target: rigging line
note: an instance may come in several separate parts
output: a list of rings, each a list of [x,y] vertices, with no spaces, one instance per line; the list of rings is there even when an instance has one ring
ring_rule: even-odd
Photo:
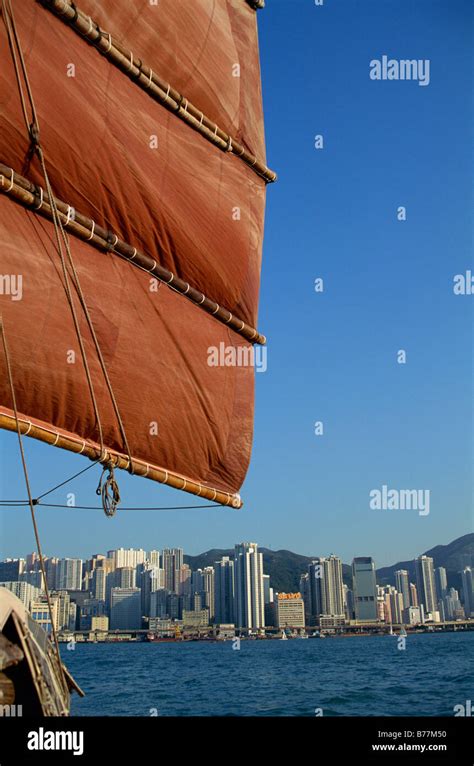
[[[92,468],[100,462],[98,458],[85,468],[71,476],[47,491],[43,493],[35,499],[39,501],[42,498],[52,493],[56,490],[78,477]]]
[[[73,277],[73,281],[94,343],[101,368],[113,406],[123,441],[129,460],[128,470],[133,474],[133,463],[130,449],[124,426],[99,343],[89,312],[75,266],[69,244],[69,240],[62,223],[49,180],[43,151],[39,139],[39,126],[31,87],[28,78],[21,45],[17,34],[15,22],[10,0],[2,0],[8,2],[11,25],[17,46],[25,81],[26,88],[32,111],[33,122],[29,132],[42,167],[50,203],[58,246],[58,251],[63,262],[63,255],[57,229],[61,232]],[[102,430],[100,425],[101,447],[101,458],[104,453]],[[98,417],[98,408],[96,404],[96,417],[100,424],[100,417]],[[80,330],[77,323],[76,331],[81,339]],[[63,270],[66,279],[68,278],[64,263]],[[21,90],[21,83],[18,79],[18,85]],[[74,305],[70,299],[71,310]],[[80,340],[81,350],[83,346]]]
[[[101,453],[104,454],[104,448],[102,426],[93,384],[79,323],[71,292],[65,260],[58,231],[58,214],[45,166],[43,157],[42,164],[46,187],[49,197],[58,252],[61,261],[65,290],[69,304],[78,341],[92,403],[97,423]],[[24,108],[24,115],[30,140],[36,149],[41,163],[41,148],[39,144],[39,126],[31,89],[28,79],[20,42],[16,30],[16,25],[10,0],[2,0],[3,14],[8,37],[14,60],[16,62],[16,56],[14,52],[14,42],[17,43],[18,53],[22,68],[33,120],[30,127],[26,110]],[[25,105],[25,101],[21,79],[18,69],[18,65],[15,63],[18,89],[23,108]]]
[[[47,579],[46,571],[34,507],[34,502],[31,489],[23,444],[22,435],[18,415],[16,396],[13,380],[11,365],[3,319],[0,314],[0,331],[6,364],[8,380],[16,422],[20,453],[26,487],[34,532],[43,580],[43,584],[45,592],[51,624],[51,630],[60,670],[60,675],[65,693],[68,689],[60,652],[58,640],[55,626]]]

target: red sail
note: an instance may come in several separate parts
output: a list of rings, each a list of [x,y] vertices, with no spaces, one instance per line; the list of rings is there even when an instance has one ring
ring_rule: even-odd
[[[132,457],[147,467],[144,475],[158,468],[166,475],[181,476],[188,491],[187,481],[233,495],[242,485],[250,455],[253,417],[253,368],[249,365],[209,366],[210,348],[249,348],[248,340],[238,335],[239,323],[256,327],[266,180],[234,150],[233,140],[264,163],[263,128],[255,12],[244,0],[160,0],[156,6],[142,0],[85,1],[77,5],[104,38],[133,51],[132,62],[137,58],[183,95],[179,110],[170,111],[50,9],[32,0],[13,4],[40,127],[40,138],[54,195],[93,222],[96,226],[111,231],[109,250],[93,248],[93,243],[70,236],[71,250],[124,425]],[[64,447],[63,436],[82,445],[98,444],[98,429],[68,302],[51,222],[42,217],[41,200],[27,209],[12,198],[13,177],[4,172],[0,191],[1,274],[22,277],[21,301],[4,289],[0,307],[8,337],[19,413],[26,431],[53,433],[50,441]],[[45,182],[37,157],[31,155],[4,25],[0,37],[0,163],[43,189]],[[81,332],[85,342],[107,448],[122,455],[126,452],[87,323],[81,316]],[[134,264],[119,257],[113,246],[118,238],[171,272],[170,286],[158,284]],[[195,106],[231,138],[227,153],[183,119],[182,104]],[[213,316],[171,288],[173,279],[181,279],[220,305]],[[3,358],[0,362],[0,424],[7,428],[12,407]],[[231,311],[233,324],[226,326],[221,310]]]

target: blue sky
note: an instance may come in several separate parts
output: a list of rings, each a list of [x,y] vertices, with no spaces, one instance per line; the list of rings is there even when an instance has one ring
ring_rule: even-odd
[[[273,549],[286,548],[306,555],[338,554],[347,562],[355,555],[374,555],[378,567],[407,558],[473,530],[473,295],[453,295],[453,276],[473,269],[473,56],[474,6],[467,0],[325,0],[322,7],[309,0],[269,0],[259,19],[268,163],[280,176],[268,190],[259,328],[268,336],[268,371],[258,375],[254,447],[251,467],[242,492],[246,504],[241,511],[222,509],[167,512],[121,512],[111,521],[98,511],[42,509],[38,514],[45,554],[84,556],[119,546],[153,548],[179,545],[192,554],[250,539]],[[25,439],[35,495],[88,464],[65,453]],[[28,509],[0,509],[0,556],[23,555],[34,548]],[[430,84],[423,87],[412,81],[371,81],[368,63],[385,55],[394,59],[430,59]],[[416,510],[371,510],[368,492],[385,484],[396,489],[430,489],[430,514],[421,517]],[[194,498],[120,474],[124,505],[192,505]],[[11,434],[0,434],[2,497],[25,497],[17,448]],[[92,469],[73,485],[77,504],[95,505],[98,469]],[[324,278],[324,293],[314,293],[314,279]],[[314,421],[323,421],[324,436],[314,435]],[[324,136],[324,149],[313,148],[316,134]],[[397,207],[406,206],[406,221],[397,221]],[[396,363],[399,349],[406,350],[406,365]],[[51,502],[64,502],[64,490],[51,497]]]

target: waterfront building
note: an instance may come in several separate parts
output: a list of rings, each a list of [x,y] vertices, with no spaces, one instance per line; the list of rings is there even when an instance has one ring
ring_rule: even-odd
[[[445,567],[439,567],[434,570],[435,578],[435,585],[437,596],[437,598],[440,602],[447,594],[447,575]]]
[[[309,579],[310,611],[313,623],[319,624],[321,616],[344,616],[344,598],[342,574],[342,562],[339,557],[332,555],[328,557],[319,557],[310,564],[308,569]]]
[[[392,622],[396,624],[401,624],[403,620],[404,603],[403,594],[398,592],[394,587],[389,595],[391,612]]]
[[[442,601],[444,607],[445,617],[448,620],[455,620],[464,618],[465,613],[459,598],[459,594],[457,590],[451,587],[448,590]]]
[[[95,616],[91,617],[91,628],[90,626],[91,631],[100,631],[107,632],[109,629],[109,618],[104,615],[100,616]]]
[[[234,561],[227,556],[215,563],[215,622],[221,624],[234,624]]]
[[[79,630],[87,630],[91,629],[92,619],[96,617],[102,617],[106,615],[105,602],[94,599],[86,599],[80,607],[79,622]]]
[[[398,593],[402,594],[403,602],[403,610],[409,607],[411,603],[410,600],[410,591],[409,574],[408,570],[397,570],[395,573],[395,586]]]
[[[415,607],[419,606],[419,602],[417,590],[416,586],[414,583],[410,583],[409,590],[410,588],[410,606],[415,606]]]
[[[274,623],[276,627],[281,628],[289,627],[294,628],[305,628],[305,623],[304,602],[300,593],[278,593],[274,603],[275,619]]]
[[[238,628],[255,629],[263,628],[265,624],[264,609],[263,568],[263,555],[258,550],[258,545],[254,543],[242,543],[235,546],[235,623]]]
[[[433,561],[431,557],[423,555],[415,559],[415,567],[417,586],[417,591],[420,604],[424,607],[425,617],[429,613],[434,613],[437,609],[438,598],[436,590]]]
[[[462,581],[462,592],[464,607],[464,613],[467,618],[474,617],[474,581],[472,569],[469,567],[465,567],[461,575]]]
[[[135,587],[125,588],[121,588],[113,587],[111,593],[110,626],[112,630],[136,630],[141,628],[141,596],[140,589]]]
[[[346,620],[350,621],[354,619],[354,601],[353,590],[344,584],[343,587],[344,611],[345,616]]]
[[[355,615],[356,620],[362,622],[377,621],[377,599],[376,582],[375,563],[371,557],[357,557],[353,559],[352,568],[354,597]]]
[[[422,623],[423,621],[419,606],[410,606],[405,608],[403,612],[403,622],[408,625],[413,625]]]
[[[183,610],[182,617],[183,627],[207,627],[209,624],[209,610],[206,608],[200,610],[192,611]]]

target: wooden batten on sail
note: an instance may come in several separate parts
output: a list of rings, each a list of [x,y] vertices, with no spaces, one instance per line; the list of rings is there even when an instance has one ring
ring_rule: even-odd
[[[17,98],[7,98],[0,134],[0,225],[6,281],[0,321],[5,353],[0,358],[0,428],[23,435],[102,463],[112,476],[115,467],[227,507],[241,508],[240,490],[249,464],[253,432],[255,344],[267,341],[253,326],[257,316],[266,185],[277,177],[266,165],[257,30],[255,11],[265,4],[260,0],[189,1],[185,14],[174,0],[160,0],[160,17],[148,16],[141,0],[82,0],[82,11],[70,0],[23,0],[16,21],[10,0],[1,6],[8,44],[0,47],[0,86],[18,90]],[[151,120],[166,137],[169,157],[149,162],[147,135]],[[83,72],[83,87],[71,88],[58,76],[67,50]],[[104,141],[104,116],[121,126],[112,141]],[[231,222],[229,211],[236,202],[247,211],[238,227]],[[158,306],[147,289],[151,276],[161,283]],[[242,81],[229,81],[234,60],[242,63]],[[153,64],[177,89],[150,69]],[[13,340],[9,354],[5,335],[11,331]],[[145,10],[136,27],[126,25]],[[84,153],[84,136],[89,137],[87,163]],[[147,56],[147,66],[130,50]],[[121,151],[126,151],[129,162],[119,162]],[[30,41],[26,57],[20,41]],[[146,273],[141,278],[125,262]],[[184,90],[202,111],[176,89]],[[210,357],[219,349],[218,364]],[[92,13],[108,31],[86,14]],[[183,47],[174,52],[175,38]],[[29,281],[22,293],[23,276]]]
[[[93,19],[67,0],[36,0],[70,26],[73,30],[95,46],[99,52],[120,69],[157,101],[174,113],[209,141],[222,150],[233,154],[242,160],[256,173],[268,183],[276,181],[276,173],[244,148],[242,144],[223,130],[218,125],[208,118],[182,94],[163,80],[129,50],[112,37],[110,33],[102,29]],[[250,5],[260,8],[264,5],[257,0]]]
[[[71,435],[50,429],[30,419],[18,417],[18,425],[14,414],[6,412],[0,407],[0,428],[10,431],[17,432],[18,426],[22,434],[59,448],[78,454],[82,454],[94,461],[100,461],[104,463],[111,463],[115,467],[126,470],[135,475],[149,479],[211,501],[238,509],[242,507],[243,503],[239,494],[234,494],[210,487],[176,473],[133,458],[131,464],[128,456],[109,449],[105,450],[105,456],[99,444],[91,441],[78,439]]]
[[[54,197],[55,201],[63,223],[71,233],[97,248],[119,256],[127,260],[133,265],[147,272],[172,289],[180,294],[252,343],[264,345],[267,339],[255,329],[212,300],[164,267],[156,263],[156,260],[119,239],[114,233],[105,229],[64,202]],[[4,164],[0,163],[0,191],[39,214],[51,220],[52,214],[47,192],[42,188],[36,186]]]

